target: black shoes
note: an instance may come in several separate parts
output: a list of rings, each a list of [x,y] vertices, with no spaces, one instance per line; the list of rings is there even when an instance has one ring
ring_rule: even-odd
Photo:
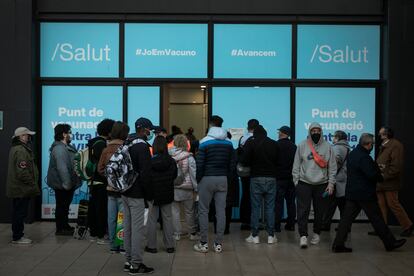
[[[368,235],[373,236],[377,236],[379,235],[375,232],[377,231],[372,231],[368,232]]]
[[[167,248],[166,251],[167,253],[171,253],[170,254],[175,252],[175,248]]]
[[[141,264],[136,268],[135,268],[132,266],[130,266],[129,270],[129,274],[132,275],[150,274],[154,273],[154,269],[143,264]]]
[[[392,245],[386,246],[386,251],[391,251],[401,247],[405,244],[407,240],[405,239],[401,239],[399,240],[395,240]]]
[[[156,254],[157,253],[157,249],[155,248],[150,248],[146,246],[144,250],[149,253]]]
[[[332,252],[337,253],[350,253],[352,252],[352,248],[349,248],[342,245],[343,246],[337,246],[339,245],[335,246],[335,244],[332,248]]]
[[[295,231],[295,226],[293,225],[286,224],[284,228],[286,231]]]
[[[241,225],[240,229],[243,230],[250,231],[251,229],[250,225],[248,224],[243,224],[245,223],[241,224]]]
[[[320,228],[320,231],[330,232],[330,226],[324,225]]]
[[[400,236],[405,237],[410,237],[412,234],[414,230],[414,224],[407,229],[403,231],[400,235]]]
[[[74,232],[74,230],[68,229],[65,229],[61,230],[57,230],[55,233],[56,236],[73,236]]]

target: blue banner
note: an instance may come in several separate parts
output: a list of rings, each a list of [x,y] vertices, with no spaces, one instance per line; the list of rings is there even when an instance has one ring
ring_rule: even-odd
[[[347,134],[350,145],[354,147],[357,145],[361,134],[366,132],[375,134],[375,88],[297,88],[296,95],[296,144],[307,138],[309,126],[312,122],[319,122],[322,126],[324,138],[332,144],[334,132],[338,130],[342,130]]]
[[[208,24],[137,24],[129,23],[125,25],[125,77],[132,78],[206,78],[207,74]]]
[[[242,78],[265,79],[279,78],[280,79],[291,79],[292,44],[292,25],[241,24],[214,24],[214,78]]]
[[[106,118],[117,120],[122,120],[122,87],[110,86],[43,86],[42,95],[42,168],[41,176],[42,182],[42,218],[54,218],[55,199],[54,190],[48,187],[46,183],[46,179],[50,156],[49,149],[54,140],[54,127],[60,123],[69,123],[72,127],[72,144],[79,150],[84,149],[87,145],[88,140],[97,136],[97,124],[101,121]],[[76,190],[70,211],[70,217],[73,218],[77,217],[77,205],[81,199],[85,198],[87,189],[85,183],[81,188]]]
[[[119,76],[119,24],[113,23],[41,23],[40,38],[40,73],[41,77],[113,77],[115,78]]]
[[[138,87],[128,87],[128,124],[131,129],[131,133],[135,132],[135,122],[138,118],[143,117],[150,119],[154,125],[159,125],[160,119],[160,87],[140,86]]]
[[[367,25],[298,25],[298,53],[297,76],[300,79],[363,79],[376,80],[380,78],[379,74],[380,70],[380,27]]]

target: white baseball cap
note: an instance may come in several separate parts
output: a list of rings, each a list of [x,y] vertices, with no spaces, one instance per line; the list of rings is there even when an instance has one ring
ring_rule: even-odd
[[[32,131],[25,127],[20,127],[16,129],[13,137],[11,138],[13,138],[23,135],[27,134],[30,135],[35,135],[36,132]]]

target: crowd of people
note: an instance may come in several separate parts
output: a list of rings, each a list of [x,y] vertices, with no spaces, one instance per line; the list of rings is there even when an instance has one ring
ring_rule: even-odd
[[[90,240],[102,245],[108,243],[111,253],[125,253],[124,270],[132,275],[151,273],[155,270],[145,265],[143,260],[144,252],[158,253],[157,223],[160,223],[166,252],[173,253],[179,240],[186,237],[196,242],[193,247],[195,251],[205,253],[209,251],[209,222],[214,221],[214,239],[211,244],[214,252],[219,253],[223,251],[223,236],[231,231],[229,227],[233,206],[240,207],[241,230],[251,231],[245,242],[260,244],[261,214],[263,207],[267,244],[277,243],[277,233],[281,232],[285,201],[287,215],[284,230],[293,232],[297,221],[300,249],[320,243],[321,231],[330,231],[332,219],[338,206],[340,213],[340,221],[332,248],[333,253],[351,252],[352,248],[345,246],[352,223],[362,209],[375,229],[368,234],[379,236],[388,252],[401,247],[407,240],[396,239],[387,226],[388,208],[392,211],[403,228],[402,237],[409,237],[414,230],[414,226],[398,199],[398,192],[401,188],[403,161],[403,147],[389,127],[382,127],[379,132],[380,147],[375,162],[371,156],[375,141],[374,135],[366,133],[361,135],[358,145],[353,149],[349,146],[347,134],[341,130],[335,131],[332,145],[324,139],[322,127],[317,123],[310,124],[308,137],[296,146],[290,139],[291,130],[287,125],[278,128],[278,141],[269,138],[267,132],[257,119],[247,121],[247,134],[239,139],[237,149],[233,147],[231,134],[222,128],[223,120],[220,116],[212,116],[209,121],[209,128],[204,138],[198,142],[191,127],[185,135],[178,126],[173,126],[170,136],[164,128],[154,126],[148,118],[138,118],[135,123],[135,133],[131,133],[128,125],[120,121],[105,119],[97,125],[98,136],[88,141],[89,161],[94,164],[92,176],[88,182],[89,192],[88,224]],[[23,127],[16,129],[10,153],[7,186],[7,195],[13,199],[12,244],[31,244],[31,240],[24,236],[24,220],[27,214],[30,197],[39,195],[38,172],[30,141],[35,132]],[[54,129],[54,141],[50,148],[50,159],[46,184],[54,190],[56,201],[56,235],[73,235],[75,230],[68,222],[69,207],[75,190],[81,186],[81,180],[75,172],[73,163],[76,150],[71,144],[71,125],[59,123]],[[128,152],[135,177],[127,190],[121,192],[108,185],[106,167],[112,156],[124,145],[128,145]],[[116,242],[116,234],[119,212],[123,212],[123,245]],[[308,242],[308,227],[311,205],[313,205],[313,234]],[[241,200],[239,205],[239,180],[241,184]],[[182,226],[181,214],[184,214],[185,230]]]

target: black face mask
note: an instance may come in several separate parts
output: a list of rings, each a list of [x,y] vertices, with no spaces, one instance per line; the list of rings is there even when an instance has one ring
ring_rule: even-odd
[[[321,137],[321,134],[319,133],[313,133],[315,134],[311,134],[311,138],[314,143],[317,144],[319,141]]]

